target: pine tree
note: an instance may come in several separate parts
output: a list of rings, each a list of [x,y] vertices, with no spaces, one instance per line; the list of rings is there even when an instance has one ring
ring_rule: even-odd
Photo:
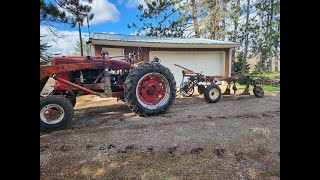
[[[54,26],[54,24],[59,23],[66,23],[68,22],[68,18],[66,16],[65,12],[60,11],[57,7],[56,5],[55,5],[51,2],[45,2],[44,0],[40,0],[40,26],[44,26],[47,27],[50,32],[53,32],[50,28]],[[48,63],[50,59],[50,55],[46,52],[49,47],[50,47],[47,43],[43,43],[42,40],[42,38],[46,36],[43,35],[42,37],[40,34],[40,64],[46,64]]]
[[[280,0],[258,0],[252,1],[248,0],[244,1],[238,0],[188,0],[184,1],[172,0],[156,0],[146,2],[147,8],[140,4],[138,8],[142,14],[137,16],[142,25],[141,26],[134,23],[127,28],[138,28],[138,35],[144,33],[149,36],[182,37],[186,36],[191,37],[199,37],[220,40],[225,40],[227,36],[230,41],[242,43],[238,52],[232,51],[232,60],[243,63],[237,63],[237,66],[242,65],[242,73],[247,72],[248,69],[247,60],[254,57],[258,59],[255,67],[261,71],[271,70],[273,59],[275,64],[275,70],[278,70],[278,65],[280,58]],[[234,65],[236,62],[232,62]]]
[[[231,12],[230,18],[232,22],[234,25],[233,31],[232,31],[228,34],[231,35],[231,41],[236,42],[237,42],[238,30],[239,21],[240,9],[241,11],[240,4],[240,0],[236,0],[236,4],[231,4],[231,8],[232,14]],[[235,55],[236,49],[235,47],[232,51],[232,59],[231,64],[234,64],[234,61],[236,57]]]
[[[90,20],[92,20],[94,18],[94,14],[90,13],[91,11],[91,6],[89,5],[83,4],[78,0],[57,0],[59,6],[69,13],[71,20],[71,27],[76,27],[74,26],[78,25],[79,37],[79,41],[81,45],[80,47],[81,55],[82,57],[83,55],[83,48],[81,32],[81,26],[82,26],[85,19],[87,18]],[[81,0],[83,2],[88,2],[86,3],[92,4],[92,1],[94,0]]]
[[[245,32],[245,43],[244,45],[245,47],[243,55],[243,62],[242,73],[244,74],[246,71],[246,67],[245,67],[247,60],[248,49],[249,43],[249,24],[250,8],[250,0],[247,0],[246,11],[246,15]]]
[[[197,7],[198,3],[194,0],[181,1],[179,0],[155,0],[146,2],[146,8],[141,3],[138,7],[141,14],[137,16],[139,20],[142,25],[138,27],[137,23],[133,22],[130,26],[130,24],[127,25],[128,28],[137,28],[137,35],[144,34],[147,36],[168,37],[180,37],[189,36],[193,33],[195,37],[200,37],[199,30],[198,22]],[[184,34],[185,32],[189,32],[188,34]]]
[[[81,55],[81,45],[82,43],[82,47],[84,50],[85,46],[85,42],[84,41],[81,43],[78,41],[76,41],[74,49],[74,53],[72,54],[77,55]],[[84,54],[85,55],[86,55],[85,51]]]

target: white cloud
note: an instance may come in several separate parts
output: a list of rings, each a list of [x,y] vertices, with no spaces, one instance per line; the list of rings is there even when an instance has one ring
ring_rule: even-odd
[[[79,35],[78,31],[59,31],[55,29],[52,30],[62,36],[61,38],[58,38],[51,35],[50,31],[47,30],[47,27],[40,27],[40,34],[42,35],[46,35],[43,39],[42,37],[42,42],[49,43],[47,44],[51,46],[48,50],[49,53],[54,54],[67,55],[72,55],[74,51],[76,42],[79,41]],[[84,41],[87,41],[88,39],[88,33],[82,33],[82,37]]]
[[[40,34],[42,35],[46,35],[46,36],[42,38],[42,42],[47,43],[51,46],[48,50],[47,52],[51,54],[59,54],[59,56],[66,56],[73,55],[75,50],[76,42],[79,41],[79,35],[78,31],[66,31],[54,29],[51,29],[60,36],[62,37],[60,38],[50,35],[52,34],[49,30],[48,32],[48,27],[42,26],[40,26]],[[89,40],[88,39],[88,33],[83,33],[82,31],[82,39],[85,41]],[[102,33],[117,34],[114,32],[104,32]],[[86,49],[84,49],[84,53],[86,53]]]
[[[91,11],[94,15],[94,17],[90,23],[91,24],[97,24],[102,23],[108,21],[117,21],[119,18],[120,13],[115,5],[111,3],[107,0],[94,0],[92,4],[91,3],[92,9]]]
[[[79,35],[78,31],[58,31],[54,29],[52,30],[62,36],[61,38],[58,38],[51,35],[50,31],[47,30],[46,27],[41,27],[40,30],[40,34],[44,34],[47,36],[43,38],[42,37],[42,41],[48,43],[51,47],[47,51],[53,54],[60,54],[61,52],[61,55],[70,55],[74,52],[74,48],[77,41],[79,41]],[[86,37],[89,35],[86,33],[82,33],[83,39],[85,40],[89,39]]]
[[[92,13],[94,14],[94,17],[90,22],[91,25],[103,23],[109,21],[111,21],[116,22],[119,18],[120,13],[116,6],[112,3],[111,3],[107,0],[93,0],[92,4],[90,4],[86,2],[82,2],[82,4],[87,4],[91,6],[92,7],[91,12]],[[70,16],[70,13],[59,7],[60,10],[66,12],[67,16]],[[84,25],[87,25],[87,23],[85,19],[84,21]]]
[[[144,0],[128,0],[126,4],[126,6],[130,8],[137,7],[138,7],[139,4],[143,4],[143,7],[146,8],[147,6]]]

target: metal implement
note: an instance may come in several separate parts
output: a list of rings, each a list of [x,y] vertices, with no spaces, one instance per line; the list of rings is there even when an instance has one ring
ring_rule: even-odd
[[[220,95],[231,95],[231,86],[232,84],[233,95],[235,95],[238,89],[237,90],[236,83],[239,82],[245,84],[246,86],[244,90],[240,95],[250,95],[249,91],[249,87],[250,85],[254,86],[253,91],[255,96],[258,97],[263,97],[264,93],[262,88],[256,85],[256,81],[250,76],[224,76],[220,75],[212,76],[206,76],[201,73],[196,73],[195,71],[191,70],[179,65],[175,64],[174,65],[183,69],[182,72],[183,77],[180,85],[179,96],[181,95],[189,97],[193,94],[195,86],[196,87],[198,87],[198,92],[201,94],[205,94],[207,89],[209,85],[216,84],[217,81],[225,81],[227,82],[227,86],[226,90]],[[209,98],[213,96],[212,94],[208,93]],[[216,92],[215,94],[216,96],[218,91],[214,90]],[[185,77],[187,77],[187,79],[185,82]],[[202,83],[204,84],[199,84]]]

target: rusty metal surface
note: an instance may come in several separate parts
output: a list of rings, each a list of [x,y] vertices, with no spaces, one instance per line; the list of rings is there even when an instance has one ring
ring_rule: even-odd
[[[233,92],[234,96],[235,95],[237,91],[236,82],[243,82],[246,86],[244,90],[240,95],[250,95],[249,90],[249,85],[256,85],[256,81],[250,76],[226,76],[222,75],[210,76],[206,76],[200,73],[197,73],[192,70],[186,68],[177,64],[173,64],[176,66],[182,68],[183,79],[183,81],[185,77],[188,77],[188,82],[192,82],[187,84],[190,86],[183,85],[185,86],[182,86],[183,82],[181,82],[180,91],[180,95],[182,90],[183,91],[187,91],[193,88],[200,85],[198,83],[202,82],[214,84],[218,81],[226,81],[228,84],[226,90],[221,94],[224,95],[231,95],[231,91],[230,87],[232,82],[233,84],[232,88]]]
[[[89,94],[93,94],[99,96],[99,93],[86,88],[73,83],[58,77],[54,75],[53,77],[54,79],[59,81],[68,85],[76,88],[83,91],[87,92]]]
[[[104,68],[104,64],[100,62],[98,63],[84,63],[68,64],[52,65],[40,66],[40,80],[44,78],[46,76],[51,76],[55,74],[60,73],[72,71],[84,69],[93,69],[97,68],[101,69]]]

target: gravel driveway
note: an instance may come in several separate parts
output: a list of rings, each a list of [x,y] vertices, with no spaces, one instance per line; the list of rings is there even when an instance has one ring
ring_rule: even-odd
[[[194,95],[193,97],[176,99],[170,110],[163,115],[150,117],[140,117],[131,112],[125,103],[112,98],[104,99],[90,95],[78,97],[73,121],[67,129],[53,132],[40,134],[40,151],[41,179],[58,179],[62,178],[71,179],[129,179],[133,178],[142,179],[255,179],[278,179],[280,174],[280,94],[268,93],[262,98],[257,98],[253,95],[240,97],[224,97],[216,104],[208,104],[204,99],[203,95]]]

